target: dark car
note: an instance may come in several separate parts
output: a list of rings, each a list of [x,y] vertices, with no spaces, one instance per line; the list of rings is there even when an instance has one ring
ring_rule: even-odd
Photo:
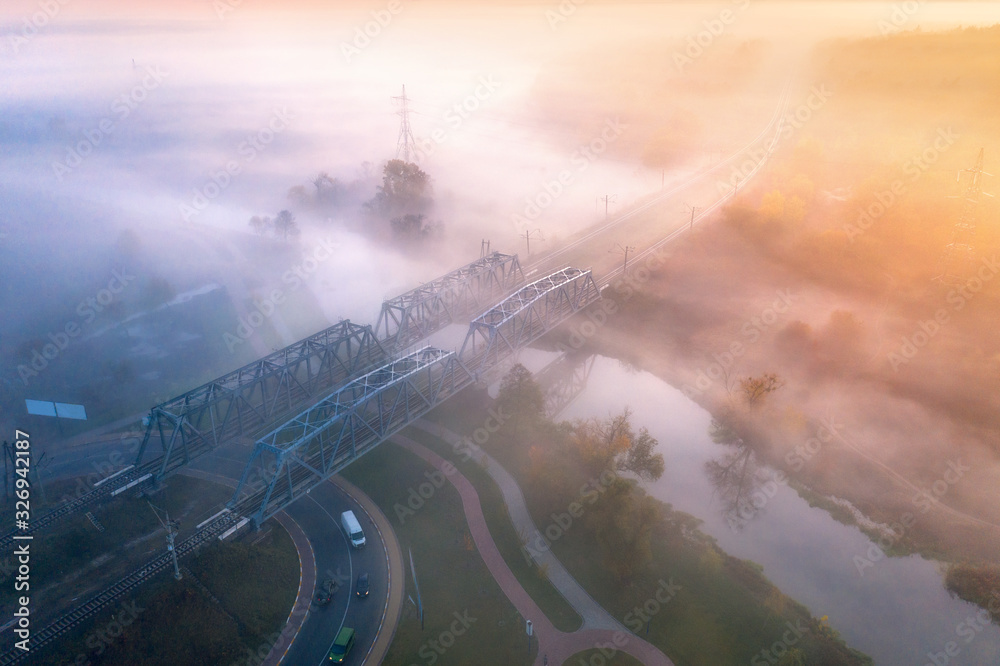
[[[369,573],[361,573],[358,577],[356,587],[356,594],[360,597],[368,597],[370,585]]]
[[[337,589],[337,583],[332,579],[329,578],[324,580],[322,584],[318,587],[315,598],[317,605],[324,606],[330,603]]]

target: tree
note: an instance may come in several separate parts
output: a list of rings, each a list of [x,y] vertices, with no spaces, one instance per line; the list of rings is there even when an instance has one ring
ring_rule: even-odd
[[[578,455],[590,474],[599,475],[608,470],[625,471],[633,473],[645,481],[656,480],[662,476],[665,466],[662,454],[652,453],[658,443],[644,427],[636,434],[631,423],[631,410],[627,407],[619,414],[615,415],[604,421],[593,419],[579,423],[574,430],[573,436]]]
[[[273,222],[275,232],[281,234],[283,240],[287,240],[288,235],[296,235],[298,231],[294,215],[286,209],[279,212]]]
[[[619,469],[634,473],[641,479],[645,481],[652,481],[661,477],[665,468],[665,463],[662,454],[654,453],[653,450],[659,442],[650,435],[647,428],[643,427],[640,431],[638,437],[634,438],[619,464]]]
[[[542,421],[544,414],[544,394],[530,372],[519,363],[512,367],[504,377],[501,383],[497,399],[497,406],[499,410],[506,418],[506,422],[512,425],[515,433],[522,435]]]
[[[172,284],[166,279],[158,276],[151,276],[145,285],[144,294],[145,303],[149,306],[158,306],[171,300],[176,296],[176,291]]]
[[[395,159],[388,161],[383,169],[383,181],[375,196],[366,206],[374,213],[388,219],[408,214],[419,214],[427,211],[432,204],[430,177],[415,164]]]
[[[777,666],[806,666],[805,654],[799,649],[792,647],[781,657],[777,663]]]
[[[602,556],[602,564],[621,582],[629,582],[652,560],[650,534],[662,518],[657,500],[635,490],[633,483],[621,477],[615,477],[607,486],[600,499],[586,516],[587,523],[594,531]]]
[[[320,205],[329,204],[337,204],[340,198],[343,193],[344,187],[337,179],[330,176],[325,172],[320,172],[313,182],[316,189],[316,200]]]
[[[395,236],[400,239],[405,240],[419,240],[428,236],[431,231],[431,226],[424,223],[424,214],[407,214],[403,216],[394,218],[390,221],[390,225]]]
[[[740,380],[739,384],[744,400],[749,407],[753,409],[759,406],[769,394],[775,392],[783,386],[784,382],[772,373],[767,373],[758,377],[746,377]]]
[[[259,216],[255,215],[250,218],[249,225],[256,234],[261,235],[265,233],[272,225],[272,219],[268,216]]]

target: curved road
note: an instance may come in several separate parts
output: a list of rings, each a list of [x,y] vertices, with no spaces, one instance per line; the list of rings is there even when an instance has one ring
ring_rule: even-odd
[[[357,633],[357,642],[346,664],[379,663],[387,650],[402,608],[402,586],[394,583],[403,580],[402,554],[388,521],[371,500],[358,489],[338,476],[313,489],[307,496],[289,506],[284,512],[303,531],[311,551],[305,553],[301,544],[296,543],[303,572],[299,595],[281,639],[266,660],[267,664],[324,665],[334,639],[342,626],[353,627]],[[229,443],[194,461],[182,472],[235,486],[249,456],[248,446]],[[366,546],[357,550],[350,546],[340,526],[340,514],[351,509],[358,519],[366,536]],[[312,602],[316,588],[327,577],[339,582],[339,588],[330,604],[322,608]],[[356,578],[362,571],[370,574],[371,588],[368,599],[359,599],[355,594]],[[311,577],[306,564],[310,561],[314,562]]]

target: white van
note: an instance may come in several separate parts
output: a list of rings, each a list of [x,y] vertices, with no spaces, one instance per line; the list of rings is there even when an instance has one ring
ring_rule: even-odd
[[[344,531],[348,537],[353,547],[359,548],[365,545],[365,537],[359,522],[351,510],[342,513],[341,518],[341,524]]]

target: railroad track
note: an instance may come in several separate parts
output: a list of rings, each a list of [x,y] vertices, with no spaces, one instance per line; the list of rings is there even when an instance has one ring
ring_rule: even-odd
[[[26,662],[37,650],[51,643],[63,634],[84,622],[151,578],[172,566],[172,556],[168,553],[163,553],[153,559],[93,596],[31,635],[28,652],[13,647],[0,654],[0,666],[4,666]],[[228,513],[217,518],[180,543],[175,546],[178,558],[182,557],[239,523],[239,516],[233,513]]]

